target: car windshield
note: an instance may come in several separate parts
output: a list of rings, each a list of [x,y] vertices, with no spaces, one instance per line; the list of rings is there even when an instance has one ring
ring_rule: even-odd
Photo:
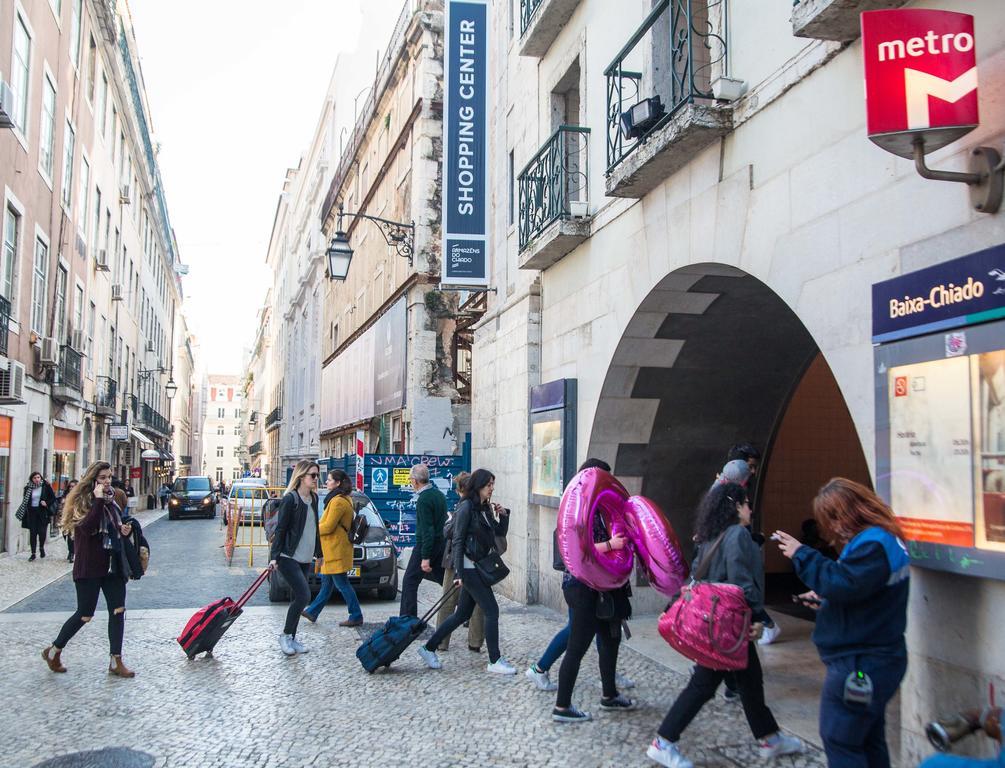
[[[269,497],[265,489],[256,487],[240,487],[232,489],[231,494],[231,498],[244,499],[264,499]]]
[[[209,478],[205,477],[182,477],[175,480],[173,487],[173,492],[203,492],[208,493],[211,491]]]

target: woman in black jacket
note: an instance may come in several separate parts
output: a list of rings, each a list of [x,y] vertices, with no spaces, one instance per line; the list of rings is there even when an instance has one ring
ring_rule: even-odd
[[[309,651],[295,638],[301,614],[311,601],[311,593],[307,580],[308,570],[314,560],[322,557],[318,523],[318,498],[315,492],[320,472],[319,464],[310,460],[301,460],[295,467],[285,494],[277,510],[277,522],[270,550],[270,566],[278,570],[291,588],[291,599],[283,632],[279,640],[281,650],[288,656]]]
[[[763,561],[760,547],[755,543],[746,527],[750,522],[751,512],[747,490],[738,484],[729,483],[712,487],[699,507],[696,528],[697,549],[695,553],[693,571],[703,571],[703,581],[733,584],[742,588],[754,622],[747,647],[747,667],[734,673],[745,715],[753,735],[759,744],[759,754],[763,759],[801,752],[804,747],[799,739],[782,733],[764,699],[763,678],[755,643],[761,632],[766,615],[763,603]],[[677,698],[659,728],[657,736],[646,753],[654,761],[669,768],[693,768],[693,764],[678,750],[677,743],[682,733],[706,703],[712,698],[727,672],[696,665],[687,685]]]
[[[50,484],[45,481],[40,472],[33,472],[24,488],[22,528],[29,530],[29,537],[31,554],[28,560],[35,561],[37,548],[41,558],[45,558],[45,544],[48,526],[56,510],[56,496]]]
[[[464,622],[470,619],[477,603],[484,613],[485,637],[490,661],[487,672],[508,675],[515,674],[516,670],[500,653],[498,627],[499,609],[490,585],[486,584],[474,563],[492,552],[496,552],[495,537],[505,537],[508,530],[510,512],[500,505],[491,502],[495,477],[489,470],[479,469],[474,471],[466,483],[463,500],[456,507],[452,539],[453,566],[456,577],[453,585],[463,587],[456,611],[439,626],[426,644],[418,649],[418,654],[431,669],[440,669],[442,665],[436,654],[440,642]]]

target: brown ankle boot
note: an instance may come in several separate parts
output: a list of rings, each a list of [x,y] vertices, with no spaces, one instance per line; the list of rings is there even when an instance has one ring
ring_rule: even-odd
[[[111,655],[110,659],[109,674],[125,678],[133,678],[136,673],[128,669],[123,663],[120,655]]]
[[[61,650],[57,649],[50,645],[42,651],[41,655],[52,672],[60,673],[64,673],[68,670],[62,664],[60,658]]]

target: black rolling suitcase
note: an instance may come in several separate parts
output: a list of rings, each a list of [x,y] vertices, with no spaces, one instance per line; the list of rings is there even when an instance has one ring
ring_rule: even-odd
[[[381,667],[388,667],[401,656],[411,643],[423,633],[430,619],[440,608],[460,587],[455,585],[446,593],[420,618],[412,616],[396,616],[389,618],[383,627],[372,634],[357,650],[356,655],[365,670],[371,674]]]
[[[241,614],[243,607],[250,599],[267,578],[272,569],[271,566],[263,571],[246,591],[235,601],[228,597],[216,601],[202,608],[194,614],[176,640],[191,661],[197,654],[204,652],[210,656],[216,644],[224,634]]]

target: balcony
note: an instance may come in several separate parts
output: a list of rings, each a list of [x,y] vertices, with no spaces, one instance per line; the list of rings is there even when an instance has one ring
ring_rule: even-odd
[[[661,0],[607,69],[607,164],[606,195],[639,199],[691,161],[697,154],[732,130],[732,107],[714,102],[712,82],[725,72],[726,55],[725,0]]]
[[[116,413],[117,382],[112,378],[105,376],[97,376],[95,382],[95,390],[94,403],[96,411],[98,415],[114,417]]]
[[[860,13],[864,11],[898,8],[905,5],[908,0],[795,0],[791,17],[794,36],[799,37],[847,42],[857,39],[860,35]]]
[[[10,323],[11,303],[7,298],[0,296],[0,356],[4,357],[8,356],[9,329]]]
[[[588,182],[589,128],[563,125],[553,134],[520,174],[518,179],[520,268],[542,270],[553,265],[590,236]]]
[[[271,431],[279,426],[281,422],[281,407],[276,406],[266,417],[265,426],[266,431]]]
[[[254,457],[263,453],[263,445],[262,441],[258,441],[250,445],[248,451],[250,456]]]
[[[148,404],[142,403],[140,407],[137,419],[140,424],[150,430],[158,433],[164,436],[169,436],[171,432],[170,421]]]
[[[81,383],[82,355],[66,344],[61,347],[60,361],[54,372],[54,377],[52,389],[52,398],[64,402],[80,402],[82,387]]]
[[[191,466],[192,462],[192,455],[180,455],[179,458],[179,466]]]
[[[520,29],[519,52],[521,56],[541,57],[545,55],[579,4],[580,0],[520,0]]]

